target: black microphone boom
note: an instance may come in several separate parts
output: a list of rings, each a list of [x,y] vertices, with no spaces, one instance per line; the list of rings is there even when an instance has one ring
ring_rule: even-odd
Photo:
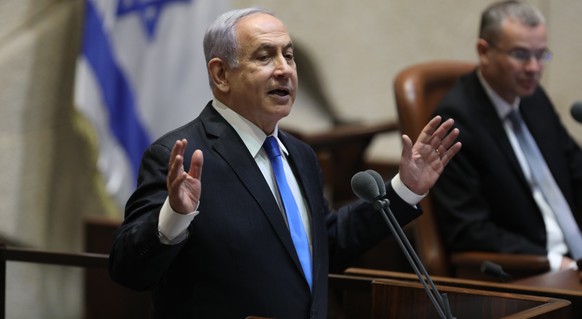
[[[573,104],[570,111],[572,116],[577,122],[582,123],[582,101],[578,101]]]
[[[380,174],[372,170],[366,170],[368,171],[356,173],[352,178],[351,183],[353,191],[358,197],[369,202],[373,203],[373,207],[380,212],[385,221],[409,263],[419,279],[440,317],[444,319],[455,319],[453,318],[446,293],[440,294],[420,260],[397,221],[389,207],[389,200],[382,197],[386,194],[384,182]]]

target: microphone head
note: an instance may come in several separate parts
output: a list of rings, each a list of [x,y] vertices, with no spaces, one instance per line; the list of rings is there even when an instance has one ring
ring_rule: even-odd
[[[490,261],[486,260],[481,264],[481,269],[480,269],[482,273],[494,276],[505,282],[511,281],[512,277],[504,271],[502,267],[499,265]]]
[[[570,111],[572,116],[577,122],[582,123],[582,101],[578,101],[573,104]]]
[[[361,171],[352,176],[351,183],[352,189],[355,195],[364,200],[371,202],[381,195],[377,184],[373,176],[366,172]]]
[[[494,275],[498,275],[503,271],[501,266],[497,264],[487,260],[486,260],[482,262],[481,269],[480,269],[482,273],[490,274]]]
[[[365,171],[371,175],[374,179],[378,187],[380,196],[385,196],[386,194],[386,186],[384,181],[381,175],[377,172],[373,170],[369,169]]]

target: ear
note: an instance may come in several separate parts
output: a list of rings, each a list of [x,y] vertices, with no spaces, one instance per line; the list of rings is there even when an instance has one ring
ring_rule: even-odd
[[[491,49],[491,47],[487,41],[483,39],[479,39],[477,42],[476,47],[480,63],[481,64],[487,64],[488,60],[489,60],[489,56],[488,54]]]
[[[208,69],[210,76],[215,88],[224,93],[228,92],[229,90],[228,73],[229,75],[230,70],[225,62],[219,58],[212,58],[208,63]]]

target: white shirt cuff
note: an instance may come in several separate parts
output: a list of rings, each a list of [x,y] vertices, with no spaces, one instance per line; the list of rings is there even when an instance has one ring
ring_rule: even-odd
[[[175,239],[186,232],[187,228],[194,218],[200,212],[196,210],[195,211],[187,214],[181,214],[174,211],[169,203],[169,198],[167,197],[161,209],[159,218],[158,229],[163,238],[169,241],[173,241]]]
[[[553,252],[549,252],[547,256],[551,271],[557,271],[561,270],[561,267],[562,261],[564,257],[562,254]],[[576,261],[572,261],[568,266],[567,269],[570,269],[577,270],[578,268]]]
[[[400,177],[399,172],[391,181],[391,185],[394,190],[404,201],[413,206],[418,204],[428,193],[421,195],[415,193],[405,186]]]
[[[550,252],[547,256],[551,271],[558,271],[560,270],[563,257],[563,255],[558,253],[554,253]]]

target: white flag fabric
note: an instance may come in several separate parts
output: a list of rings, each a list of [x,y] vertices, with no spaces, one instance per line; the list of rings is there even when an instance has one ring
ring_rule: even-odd
[[[135,186],[139,163],[144,150],[155,139],[170,130],[186,123],[197,116],[201,109],[211,97],[202,46],[203,34],[210,23],[219,15],[228,9],[227,0],[86,0],[82,51],[78,60],[75,90],[75,104],[94,126],[99,140],[98,170],[103,174],[106,190],[122,208]]]

